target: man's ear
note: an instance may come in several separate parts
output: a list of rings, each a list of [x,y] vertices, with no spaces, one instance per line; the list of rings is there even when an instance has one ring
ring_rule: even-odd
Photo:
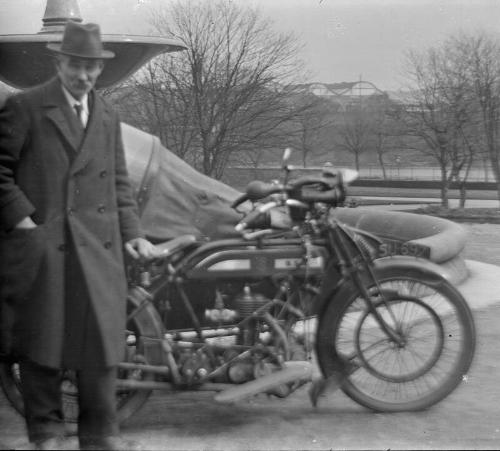
[[[58,55],[54,55],[53,58],[53,63],[57,71],[58,69],[59,71],[60,63],[60,59]]]

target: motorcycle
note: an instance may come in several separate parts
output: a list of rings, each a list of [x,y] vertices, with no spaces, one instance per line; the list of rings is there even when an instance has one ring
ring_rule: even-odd
[[[431,261],[409,255],[393,255],[379,238],[365,231],[345,225],[336,219],[335,210],[346,198],[346,188],[354,174],[326,167],[317,175],[294,178],[287,151],[283,158],[284,181],[269,183],[253,181],[232,206],[238,210],[250,203],[252,207],[241,212],[243,219],[234,227],[241,237],[202,242],[192,235],[185,235],[157,245],[158,256],[151,261],[128,265],[130,287],[127,302],[127,326],[123,337],[127,356],[119,366],[116,397],[119,417],[122,421],[134,414],[155,390],[213,391],[215,402],[232,403],[262,393],[284,398],[308,382],[312,405],[316,405],[324,392],[337,387],[356,402],[375,411],[394,412],[426,409],[442,400],[458,386],[471,365],[475,347],[475,332],[472,314],[464,298],[438,271]],[[23,408],[17,363],[7,361],[0,364],[0,383],[9,401],[22,414]],[[77,407],[74,374],[66,371],[62,386],[66,421],[77,421]],[[428,254],[429,249],[416,245],[412,248],[419,257]]]

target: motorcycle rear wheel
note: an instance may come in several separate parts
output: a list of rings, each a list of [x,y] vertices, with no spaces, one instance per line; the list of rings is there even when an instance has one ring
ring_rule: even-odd
[[[404,338],[399,345],[384,332],[357,289],[351,284],[347,292],[343,290],[326,307],[318,325],[317,342],[318,362],[325,377],[329,376],[338,366],[338,359],[351,364],[349,372],[342,384],[342,390],[354,401],[373,410],[383,412],[417,411],[428,408],[445,398],[465,379],[473,358],[475,346],[475,330],[472,314],[465,300],[458,291],[445,280],[429,280],[424,273],[414,270],[409,273],[404,269],[393,268],[383,272],[378,279],[382,290],[390,294],[390,301],[386,303],[374,300],[374,306],[385,321]],[[377,291],[376,287],[370,287],[373,292]]]
[[[150,308],[141,309],[138,315],[130,317],[127,323],[127,337],[125,361],[129,362],[142,363],[140,358],[144,351],[141,346],[141,335],[162,337],[161,321],[156,317],[154,309]],[[7,399],[16,411],[24,416],[24,407],[18,362],[12,361],[0,361],[0,385]],[[129,390],[117,389],[116,394],[117,411],[118,421],[123,422],[135,413],[144,404],[151,394],[153,390]],[[78,418],[78,392],[74,380],[74,374],[70,371],[65,371],[61,384],[63,411],[65,422],[70,423],[76,423]],[[153,375],[136,370],[132,371],[118,370],[118,377],[124,379],[147,380],[154,379]],[[132,294],[128,299],[127,308],[129,314],[143,302]],[[146,362],[153,364],[157,362]]]

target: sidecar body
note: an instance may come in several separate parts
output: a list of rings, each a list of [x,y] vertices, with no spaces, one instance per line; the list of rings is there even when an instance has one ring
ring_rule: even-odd
[[[192,234],[202,239],[224,238],[237,236],[233,228],[241,216],[230,207],[231,202],[241,193],[225,184],[202,174],[160,144],[159,138],[122,123],[122,130],[128,168],[136,193],[142,225],[148,237],[155,242],[168,240],[184,234]]]

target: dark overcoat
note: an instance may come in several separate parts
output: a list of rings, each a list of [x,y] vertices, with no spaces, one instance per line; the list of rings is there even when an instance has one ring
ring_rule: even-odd
[[[65,261],[67,257],[68,237],[72,239],[97,325],[97,331],[101,336],[105,364],[112,365],[120,361],[123,352],[127,289],[123,258],[123,243],[141,235],[136,206],[127,173],[118,114],[93,90],[89,121],[85,133],[70,108],[57,78],[42,85],[11,97],[0,112],[0,292],[7,308],[14,311],[14,350],[43,365],[60,367],[64,336],[65,302]],[[31,216],[38,227],[28,230],[11,229],[25,216]]]

